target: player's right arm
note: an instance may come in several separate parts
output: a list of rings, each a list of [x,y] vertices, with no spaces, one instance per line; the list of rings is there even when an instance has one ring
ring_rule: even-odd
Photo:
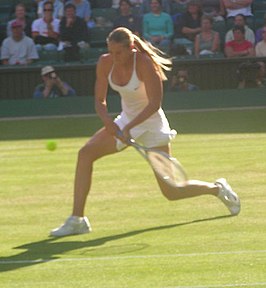
[[[114,123],[113,118],[109,115],[108,110],[107,104],[108,80],[108,75],[110,72],[112,66],[112,62],[109,54],[105,54],[100,57],[100,58],[97,64],[96,71],[95,94],[95,109],[98,115],[102,121],[108,133],[115,136],[117,135],[119,129],[117,125]]]

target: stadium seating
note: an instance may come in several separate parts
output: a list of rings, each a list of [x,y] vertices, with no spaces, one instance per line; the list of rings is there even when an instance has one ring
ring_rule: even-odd
[[[91,39],[90,43],[92,47],[105,47],[106,45],[106,39],[110,32],[111,32],[112,28],[113,27],[94,27],[90,29],[90,35]]]
[[[64,62],[63,57],[64,59],[64,52],[62,51],[52,51],[40,50],[42,51],[38,51],[39,57],[39,61],[38,59],[37,63],[40,63],[44,65],[49,65],[62,63]]]
[[[92,10],[92,18],[96,20],[98,17],[102,17],[107,21],[111,21],[112,23],[117,16],[117,10],[113,8],[95,8],[93,9]]]
[[[4,4],[1,3],[0,6],[0,23],[4,23],[4,24],[8,22],[12,9],[12,6]]]
[[[96,63],[96,62],[101,55],[107,52],[107,48],[105,47],[91,47],[88,49],[85,50],[87,51],[81,51],[81,62],[86,63]]]

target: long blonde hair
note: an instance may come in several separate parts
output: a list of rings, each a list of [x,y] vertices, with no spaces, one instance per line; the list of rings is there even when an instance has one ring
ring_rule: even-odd
[[[160,76],[162,80],[167,80],[167,78],[164,72],[164,70],[166,71],[170,71],[171,69],[172,64],[172,60],[169,58],[162,57],[166,55],[162,52],[162,51],[155,47],[151,44],[141,39],[137,35],[133,34],[130,30],[124,27],[118,27],[111,32],[107,38],[107,43],[114,41],[114,42],[124,44],[124,45],[129,47],[133,44],[134,44],[134,48],[138,51],[144,53],[151,59],[153,64],[155,68],[159,73]]]

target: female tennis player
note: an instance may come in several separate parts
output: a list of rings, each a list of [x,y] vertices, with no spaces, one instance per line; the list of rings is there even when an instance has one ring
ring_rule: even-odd
[[[95,90],[95,103],[96,111],[103,123],[103,128],[96,132],[92,137],[80,150],[78,155],[74,187],[74,198],[72,215],[59,227],[51,231],[52,236],[63,236],[86,233],[92,231],[88,218],[84,216],[85,203],[90,189],[94,161],[104,156],[118,152],[126,148],[128,139],[132,138],[147,147],[152,147],[170,154],[170,141],[175,135],[175,131],[170,129],[168,121],[161,107],[163,94],[162,81],[167,79],[164,72],[172,64],[171,60],[163,58],[159,50],[142,40],[128,29],[120,27],[112,31],[107,38],[108,53],[101,56],[97,64]],[[168,185],[157,177],[158,184],[164,196],[170,200],[175,200],[207,194],[217,196],[227,207],[233,216],[240,212],[240,202],[237,195],[223,178],[219,179],[214,183],[210,183],[196,180],[188,180],[185,184],[169,189]],[[122,113],[114,120],[109,114],[106,100],[107,96],[108,84],[121,95]]]

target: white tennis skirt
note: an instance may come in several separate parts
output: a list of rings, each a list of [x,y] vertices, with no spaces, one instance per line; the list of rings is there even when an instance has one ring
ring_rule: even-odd
[[[168,144],[172,139],[174,139],[177,133],[176,130],[170,128],[169,123],[162,109],[161,109],[149,118],[142,123],[134,127],[130,131],[131,137],[139,143],[149,148],[164,146]],[[133,117],[127,115],[123,112],[115,118],[114,122],[118,125],[121,130],[130,122]],[[122,150],[126,145],[117,138],[117,147],[118,151]]]

